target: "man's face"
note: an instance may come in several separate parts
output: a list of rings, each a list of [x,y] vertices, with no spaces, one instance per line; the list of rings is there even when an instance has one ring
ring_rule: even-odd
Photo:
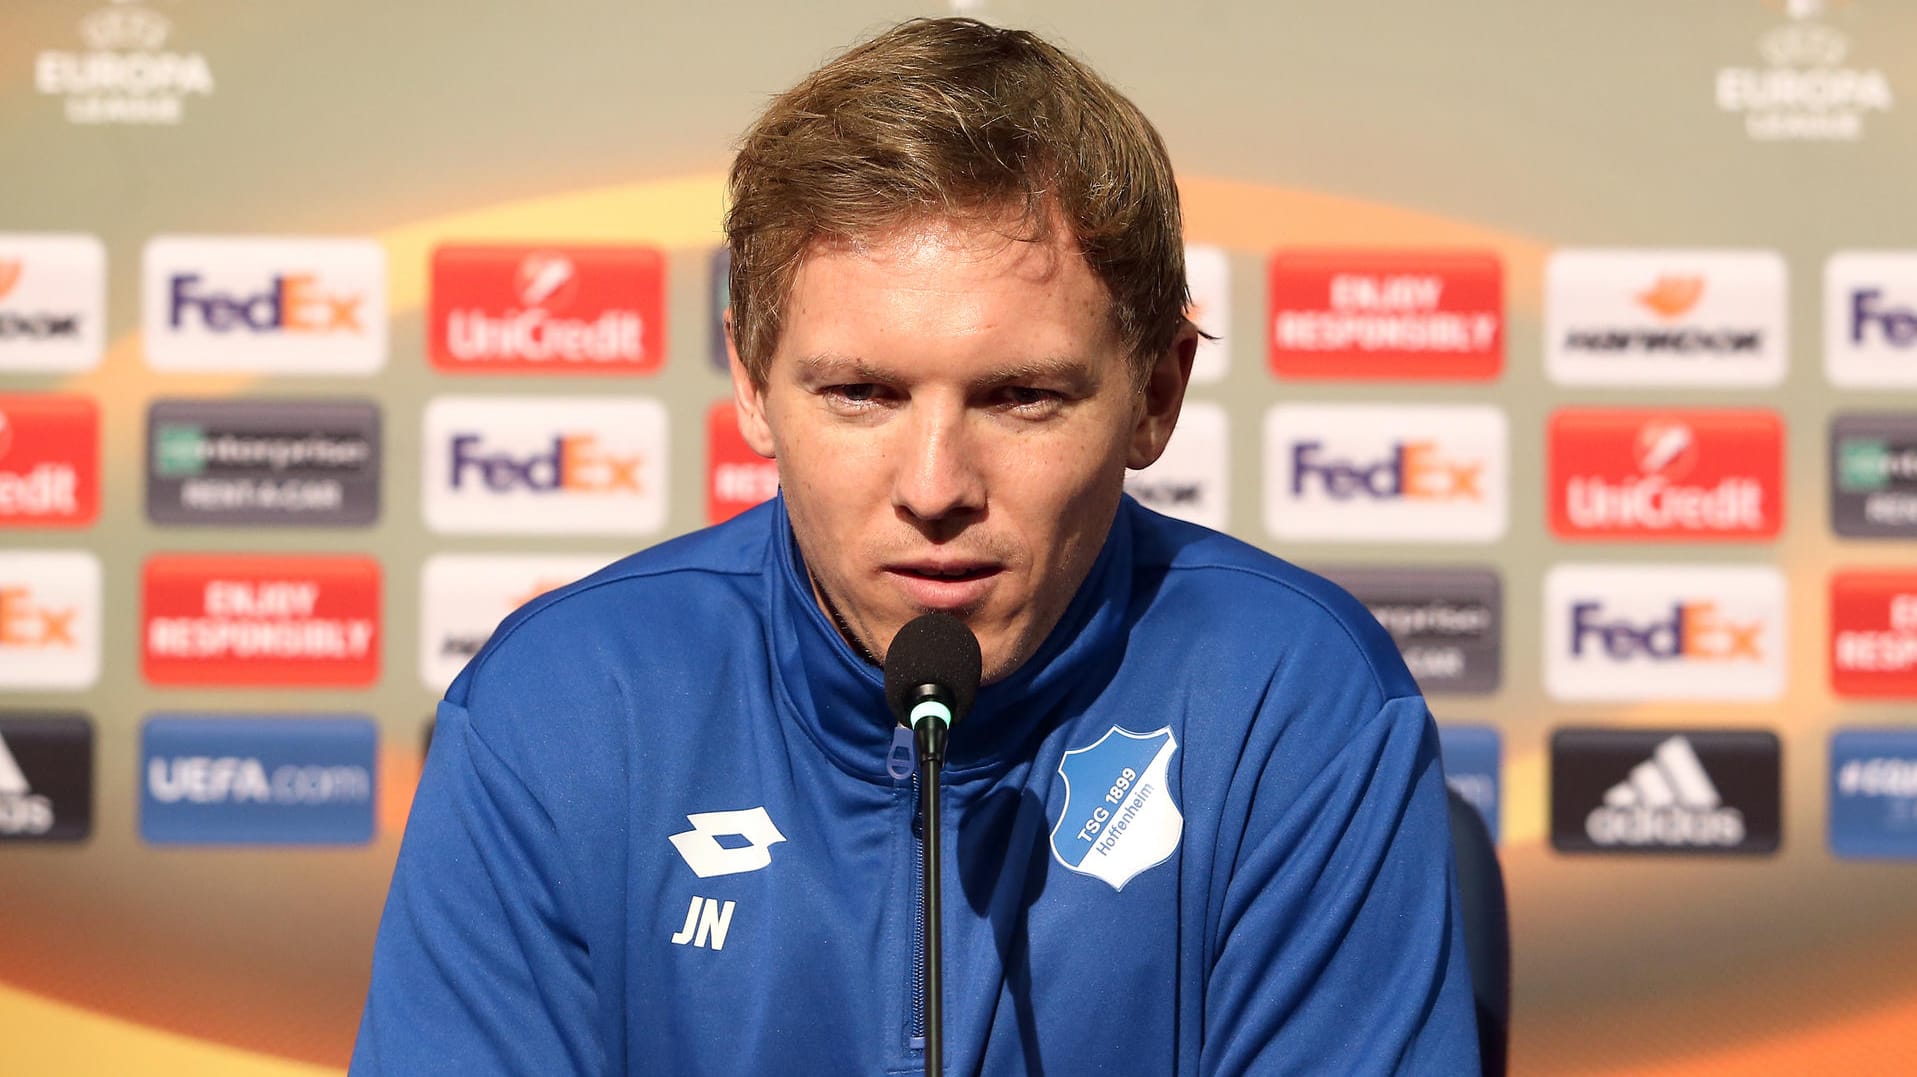
[[[1109,296],[1058,223],[1041,242],[1017,241],[1017,220],[957,221],[933,218],[852,243],[815,246],[795,277],[764,386],[755,386],[735,356],[732,371],[743,433],[756,451],[776,458],[793,530],[822,600],[866,653],[881,657],[906,621],[932,610],[963,618],[980,640],[986,680],[1003,678],[1030,657],[1058,620],[1097,557],[1115,514],[1126,466],[1145,467],[1161,453],[1177,416],[1196,338],[1187,327],[1140,393],[1109,315]]]

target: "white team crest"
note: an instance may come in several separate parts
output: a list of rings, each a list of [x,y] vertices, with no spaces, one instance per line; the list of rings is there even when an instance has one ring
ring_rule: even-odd
[[[1169,791],[1168,765],[1178,746],[1168,726],[1144,735],[1114,726],[1090,746],[1067,751],[1057,770],[1066,782],[1066,800],[1050,838],[1055,859],[1071,870],[1096,877],[1120,891],[1137,875],[1171,857],[1182,836],[1183,816]]]
[[[672,835],[668,838],[697,877],[704,878],[756,871],[767,867],[771,861],[770,846],[787,840],[776,828],[763,806],[748,809],[690,814],[686,817],[694,829]],[[733,848],[719,843],[720,837],[737,837],[747,843]]]

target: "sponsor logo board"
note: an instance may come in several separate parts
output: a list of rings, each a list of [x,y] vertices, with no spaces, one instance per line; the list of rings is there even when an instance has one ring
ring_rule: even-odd
[[[1501,745],[1498,730],[1487,726],[1439,725],[1439,735],[1442,765],[1446,782],[1479,812],[1494,843],[1499,840],[1501,791]]]
[[[157,370],[172,372],[236,372],[346,376],[374,374],[385,365],[388,346],[385,253],[377,242],[363,239],[322,238],[159,236],[147,242],[143,263],[143,322],[148,362]]]
[[[739,428],[736,407],[730,398],[713,404],[707,414],[707,523],[720,523],[773,497],[778,493],[779,481],[776,461],[757,455],[745,441]]]
[[[1830,745],[1828,836],[1831,850],[1837,857],[1917,859],[1917,729],[1841,729],[1833,734]]]
[[[301,557],[224,554],[155,555],[146,562],[143,577],[143,669],[148,682],[163,685],[258,686],[367,686],[378,680],[380,656],[380,568],[376,559],[356,556]]]
[[[1565,409],[1552,414],[1549,424],[1549,520],[1554,535],[1571,540],[1700,541],[1762,540],[1775,538],[1782,526],[1784,437],[1783,422],[1772,412],[1754,410]]]
[[[1770,566],[1679,564],[1562,564],[1550,569],[1545,582],[1545,685],[1552,698],[1568,701],[1689,700],[1771,700],[1783,695],[1786,671],[1785,585],[1781,572]]]
[[[469,660],[478,653],[500,622],[510,613],[540,595],[592,573],[614,560],[614,556],[523,554],[480,555],[444,554],[428,558],[422,574],[419,667],[423,685],[433,692],[443,692]]]
[[[1491,542],[1503,536],[1507,523],[1507,431],[1503,412],[1488,406],[1311,404],[1276,406],[1266,413],[1266,527],[1280,539],[1397,542]]]
[[[1186,401],[1170,441],[1160,459],[1145,469],[1126,472],[1125,491],[1150,508],[1187,521],[1223,531],[1229,524],[1229,437],[1226,412],[1219,405],[1207,402]]]
[[[1424,693],[1486,694],[1496,691],[1501,683],[1503,628],[1501,581],[1495,570],[1474,568],[1390,568],[1342,566],[1319,570],[1365,605],[1390,634]]]
[[[0,842],[75,842],[87,840],[92,830],[94,735],[91,721],[83,715],[0,713]]]
[[[146,504],[148,518],[159,524],[293,525],[368,525],[378,518],[381,460],[380,415],[372,402],[301,400],[157,400],[148,411]]]
[[[373,838],[377,767],[377,733],[373,721],[360,715],[238,715],[216,716],[157,714],[142,724],[140,832],[146,843],[161,844],[365,844]]]
[[[1546,265],[1545,358],[1550,379],[1560,385],[1648,386],[1775,386],[1785,377],[1789,342],[1787,272],[1783,258],[1774,251],[1742,250],[1566,249],[1553,252]]]
[[[94,686],[100,674],[102,588],[100,563],[92,553],[81,551],[38,551],[0,550],[0,689],[85,689]]]
[[[612,397],[491,398],[445,397],[430,402],[424,414],[423,506],[428,527],[442,533],[535,533],[646,534],[664,526],[667,502],[667,413],[663,404],[650,398]]]
[[[1780,744],[1774,732],[1755,730],[1644,730],[1569,728],[1555,731],[1551,739],[1551,841],[1557,851],[1579,853],[1768,854],[1777,851],[1781,838]]]
[[[1917,536],[1917,413],[1875,414],[1840,414],[1833,419],[1830,432],[1831,516],[1833,531],[1846,537],[1893,538]]]
[[[1187,280],[1191,301],[1186,314],[1201,330],[1211,335],[1210,340],[1201,336],[1195,353],[1191,375],[1192,384],[1213,384],[1224,378],[1230,367],[1230,333],[1232,328],[1230,267],[1228,253],[1222,248],[1206,245],[1188,245],[1184,252]]]
[[[101,240],[86,234],[0,234],[0,371],[66,373],[90,370],[99,364],[105,348],[106,254]]]
[[[1270,261],[1270,362],[1279,377],[1333,380],[1489,380],[1501,374],[1504,360],[1504,318],[1501,262],[1490,252],[1313,250],[1279,252]]]
[[[1830,582],[1830,640],[1831,686],[1837,696],[1917,699],[1917,570],[1851,570],[1837,572]]]
[[[1824,361],[1827,378],[1841,388],[1917,388],[1917,251],[1842,251],[1830,256],[1825,265]]]
[[[100,436],[98,407],[91,398],[78,395],[0,395],[0,528],[81,528],[94,523],[100,504]]]
[[[429,355],[434,367],[450,373],[649,374],[657,372],[665,358],[665,263],[660,251],[644,247],[600,246],[494,246],[448,245],[434,249],[429,317]]]

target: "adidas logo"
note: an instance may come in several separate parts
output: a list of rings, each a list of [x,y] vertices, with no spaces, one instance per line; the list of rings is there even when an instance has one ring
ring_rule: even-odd
[[[24,773],[18,765],[4,739],[0,737],[0,835],[14,836],[18,835],[33,836],[45,834],[52,828],[54,820],[51,802],[47,797],[33,793]]]
[[[1726,806],[1692,746],[1683,735],[1675,735],[1657,745],[1650,759],[1633,768],[1628,778],[1605,791],[1603,805],[1591,811],[1585,819],[1585,832],[1591,841],[1604,847],[1733,847],[1743,842],[1746,832],[1742,811]]]

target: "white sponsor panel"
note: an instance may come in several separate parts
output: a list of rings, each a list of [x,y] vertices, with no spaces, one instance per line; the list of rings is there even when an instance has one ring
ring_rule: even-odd
[[[99,678],[101,646],[101,567],[95,555],[82,551],[14,551],[0,552],[0,689],[84,689],[93,686]]]
[[[1490,406],[1309,404],[1276,406],[1266,413],[1264,428],[1266,466],[1265,517],[1268,530],[1280,539],[1467,543],[1496,541],[1506,532],[1508,512],[1507,424],[1503,412]]]
[[[1619,386],[1775,386],[1784,379],[1789,346],[1787,272],[1783,257],[1774,251],[1681,249],[1567,249],[1552,253],[1546,265],[1544,350],[1548,375],[1556,384]]]
[[[663,403],[649,398],[612,396],[524,398],[488,397],[444,397],[431,401],[424,412],[423,509],[430,529],[447,533],[558,534],[648,534],[664,526],[667,506],[668,415]]]
[[[388,353],[386,268],[383,248],[371,239],[327,238],[160,236],[149,241],[144,252],[142,309],[148,363],[157,370],[358,376],[374,374],[384,366]]]
[[[1229,370],[1231,346],[1231,286],[1228,254],[1224,249],[1205,245],[1192,245],[1185,249],[1187,278],[1192,304],[1189,313],[1196,325],[1217,339],[1200,338],[1194,359],[1191,379],[1194,384],[1211,384],[1223,379]]]
[[[1229,525],[1229,445],[1227,419],[1224,409],[1215,403],[1186,401],[1172,437],[1160,459],[1148,468],[1126,474],[1126,490],[1147,506],[1165,514],[1222,531]]]
[[[1903,251],[1839,251],[1825,262],[1824,362],[1828,379],[1841,388],[1917,388],[1917,250]]]
[[[477,653],[503,618],[536,596],[583,577],[611,562],[618,555],[480,555],[448,554],[429,557],[422,573],[419,668],[423,684],[433,692],[443,692],[470,658]]]
[[[106,258],[103,244],[96,236],[75,234],[15,234],[0,234],[0,370],[27,372],[77,372],[96,368],[104,353]]]
[[[1777,568],[1751,565],[1639,564],[1562,564],[1551,569],[1545,580],[1545,682],[1550,696],[1565,701],[1705,700],[1772,700],[1782,696],[1786,678],[1785,582]]]

